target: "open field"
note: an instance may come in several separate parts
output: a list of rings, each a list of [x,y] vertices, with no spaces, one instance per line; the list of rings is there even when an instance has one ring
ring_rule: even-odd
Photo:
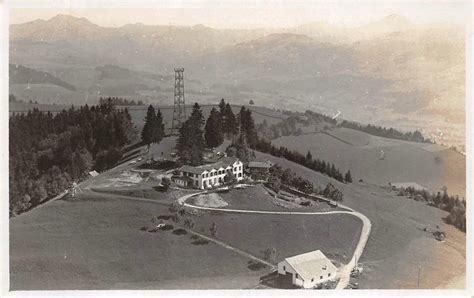
[[[272,141],[274,145],[287,147],[298,151],[304,154],[309,150],[315,158],[319,158],[333,163],[343,171],[351,170],[352,176],[354,181],[362,180],[381,185],[386,185],[390,183],[415,182],[427,188],[431,191],[439,191],[443,186],[447,186],[450,194],[465,197],[466,186],[465,163],[465,157],[459,153],[437,145],[425,144],[382,138],[345,128],[337,128],[330,132],[333,136],[322,133],[282,137]],[[384,155],[384,159],[380,158],[382,150]]]
[[[311,201],[311,206],[302,206],[294,202],[287,202],[281,199],[274,198],[269,195],[263,186],[258,185],[242,189],[234,189],[231,191],[218,194],[224,202],[225,201],[228,205],[221,207],[224,209],[238,209],[247,210],[270,211],[289,211],[312,212],[321,211],[319,212],[340,210],[337,208],[332,208],[328,203]],[[201,204],[197,203],[197,198],[190,198],[189,203],[201,206]],[[213,206],[205,206],[209,208]]]
[[[24,289],[141,289],[253,288],[258,284],[258,278],[268,273],[268,268],[254,271],[249,266],[249,259],[215,244],[193,245],[189,235],[177,235],[168,230],[151,233],[139,230],[143,227],[152,227],[151,217],[169,214],[166,204],[171,204],[173,189],[164,195],[156,191],[156,197],[148,197],[152,191],[141,182],[136,187],[112,188],[102,187],[108,194],[96,193],[87,191],[129,170],[132,166],[126,163],[86,182],[75,200],[60,200],[10,220],[11,288],[15,290]],[[218,223],[217,239],[245,252],[261,257],[261,250],[270,247],[277,248],[277,260],[314,249],[321,249],[337,262],[346,262],[357,244],[361,226],[359,219],[349,215],[328,215],[314,216],[223,214],[205,211],[205,215],[193,217],[196,223],[195,230],[209,235],[208,227],[213,221]],[[165,205],[120,198],[121,195],[150,198]],[[231,202],[241,196],[236,192],[233,198],[227,197]],[[261,195],[266,196],[263,191],[248,193]],[[251,204],[249,195],[243,205]],[[120,195],[115,198],[110,192]]]
[[[262,258],[261,251],[272,247],[276,248],[276,258],[277,262],[287,257],[319,249],[323,251],[325,255],[332,259],[337,263],[349,261],[358,242],[360,234],[362,223],[359,219],[351,215],[343,214],[319,215],[296,215],[227,213],[219,211],[211,211],[194,218],[196,225],[195,229],[199,231],[203,230],[209,234],[209,228],[214,221],[217,225],[217,233],[216,238]]]
[[[211,243],[207,245],[192,245],[188,235],[175,235],[170,232],[147,233],[138,229],[150,224],[150,217],[169,213],[166,207],[144,202],[105,199],[98,194],[73,201],[57,201],[10,220],[11,272],[12,289],[68,289],[72,287],[84,289],[147,288],[243,288],[255,286],[262,271],[256,273],[248,269],[247,259]],[[344,204],[366,215],[372,221],[372,232],[360,261],[364,267],[364,273],[358,281],[362,288],[431,288],[455,286],[464,286],[463,279],[466,266],[465,247],[465,234],[445,224],[442,219],[448,213],[419,202],[396,196],[394,192],[367,181],[362,183],[342,184],[328,177],[283,159],[256,152],[257,158],[270,160],[292,170],[298,175],[308,178],[315,186],[324,187],[329,181],[344,193]],[[196,224],[195,230],[209,235],[209,228],[213,221],[217,223],[217,239],[260,257],[262,250],[274,246],[277,250],[277,259],[320,248],[331,258],[339,262],[348,261],[357,242],[360,225],[358,218],[348,215],[296,216],[205,212],[203,216],[194,217]],[[221,194],[231,208],[252,208],[266,210],[288,210],[273,204],[263,192],[247,189]],[[150,180],[114,190],[117,194],[162,200],[168,204],[179,196],[167,196],[152,189],[159,182]],[[125,163],[83,184],[95,187],[109,183],[141,162],[132,165]],[[369,142],[362,138],[349,139],[346,135],[347,142],[358,143],[358,147],[383,146],[396,141],[368,136]],[[169,154],[174,142],[172,137],[152,147],[150,153],[143,155],[144,160],[152,155]],[[422,228],[437,226],[447,232],[447,242],[438,242]],[[422,271],[420,285],[416,279],[418,270]],[[430,147],[425,154],[439,152]],[[310,211],[311,206],[298,211]],[[359,179],[353,172],[354,182]],[[165,253],[157,253],[157,248]]]
[[[256,286],[259,276],[266,274],[263,270],[255,272],[247,268],[249,259],[243,257],[212,243],[205,245],[193,245],[189,235],[175,235],[169,231],[162,231],[151,233],[139,230],[144,226],[151,226],[150,218],[167,212],[166,207],[151,203],[83,197],[75,201],[57,201],[10,220],[10,258],[11,290],[102,289],[149,289],[244,288]]]
[[[465,256],[466,248],[466,235],[452,226],[444,224],[443,218],[447,216],[446,212],[430,206],[423,202],[419,202],[396,196],[395,193],[370,183],[362,183],[342,184],[328,177],[291,162],[265,154],[257,152],[257,157],[270,160],[286,168],[291,168],[296,174],[307,178],[317,186],[325,186],[326,182],[331,182],[344,193],[344,204],[366,215],[372,221],[372,228],[369,240],[360,261],[364,266],[365,272],[359,280],[361,288],[377,288],[384,289],[414,287],[413,272],[421,268],[424,277],[420,285],[421,288],[428,288],[447,287],[450,280],[459,280],[465,276],[466,260]],[[447,234],[447,242],[439,242],[422,229],[426,227],[435,228],[438,224]],[[464,283],[456,283],[458,287]]]

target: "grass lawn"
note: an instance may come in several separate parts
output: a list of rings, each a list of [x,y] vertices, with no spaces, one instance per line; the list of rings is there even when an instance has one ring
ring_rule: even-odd
[[[315,250],[321,250],[330,258],[340,262],[345,262],[350,259],[359,239],[362,224],[359,219],[351,215],[340,214],[330,215],[288,215],[225,213],[218,211],[213,211],[194,218],[196,225],[194,229],[209,234],[209,228],[214,221],[217,225],[217,234],[216,238],[262,258],[261,251],[267,248],[275,247],[277,252],[277,262],[287,257]]]
[[[265,270],[253,271],[248,268],[248,259],[212,243],[204,245],[193,245],[190,235],[175,235],[172,230],[153,233],[139,230],[145,226],[151,226],[151,217],[166,213],[168,208],[156,204],[123,200],[112,200],[93,198],[84,198],[76,201],[56,201],[15,218],[10,219],[10,274],[11,290],[122,289],[150,289],[243,288],[254,287],[258,282],[259,276],[266,274]]]
[[[322,133],[296,136],[281,137],[271,142],[276,146],[282,146],[299,151],[300,153],[305,154],[310,151],[313,157],[322,159],[335,164],[343,173],[350,169],[354,181],[362,180],[381,185],[386,185],[390,182],[394,183],[405,182],[415,182],[426,187],[431,191],[439,191],[443,186],[447,186],[450,194],[465,197],[466,185],[465,169],[466,165],[465,157],[456,152],[440,147],[438,151],[432,149],[433,145],[389,139],[369,135],[346,128],[337,128],[330,132],[337,138]],[[384,160],[379,159],[382,149],[385,155]],[[352,145],[343,142],[338,139],[345,140]]]
[[[368,243],[360,260],[364,266],[364,274],[359,280],[361,288],[377,288],[386,289],[411,288],[415,287],[414,280],[420,267],[424,277],[420,283],[420,288],[450,287],[450,280],[454,279],[458,280],[465,276],[466,260],[466,234],[443,222],[443,218],[447,216],[446,212],[430,206],[423,202],[396,196],[395,193],[370,183],[360,183],[342,184],[328,177],[291,162],[265,154],[257,152],[257,158],[268,159],[287,168],[291,168],[295,173],[312,181],[314,185],[323,187],[328,182],[332,183],[344,193],[344,204],[366,215],[372,221],[372,228]],[[424,232],[422,228],[429,227],[433,228],[437,225],[447,232],[448,237],[446,243],[438,242],[428,233]]]
[[[239,209],[250,210],[273,211],[292,211],[307,212],[330,211],[341,210],[339,209],[332,208],[326,203],[316,202],[312,201],[313,206],[302,206],[296,203],[292,203],[291,205],[296,207],[283,207],[277,203],[280,201],[285,203],[285,201],[271,197],[262,185],[256,185],[251,187],[243,189],[234,189],[228,192],[218,194],[229,204],[223,209]],[[188,202],[193,203],[193,198]]]

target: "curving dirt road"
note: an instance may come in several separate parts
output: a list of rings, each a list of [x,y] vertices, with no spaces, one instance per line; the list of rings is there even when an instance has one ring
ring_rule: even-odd
[[[336,288],[337,289],[344,289],[349,284],[350,278],[350,274],[355,265],[357,257],[359,259],[363,252],[369,237],[371,229],[371,221],[364,215],[356,211],[349,207],[339,204],[339,206],[348,210],[348,211],[309,212],[287,211],[263,211],[255,210],[233,209],[228,209],[207,207],[203,207],[190,204],[185,202],[190,198],[202,194],[208,193],[208,191],[202,191],[202,192],[187,194],[177,199],[177,202],[181,205],[191,208],[212,211],[240,213],[263,214],[308,215],[320,215],[343,214],[347,214],[355,216],[362,221],[363,225],[359,241],[354,252],[353,256],[350,261],[339,269],[339,276],[340,280]],[[160,204],[165,202],[159,202],[155,200],[118,195],[114,195],[106,194],[94,191],[91,186],[91,181],[82,184],[84,192],[89,192],[103,196],[112,197],[118,197],[142,201],[152,202]],[[236,248],[223,243],[217,243],[217,244],[234,250],[238,253],[245,253]],[[251,258],[255,259],[262,260],[252,255]],[[215,239],[209,238],[208,240],[215,242]]]
[[[363,225],[360,237],[352,258],[349,262],[340,268],[338,273],[340,280],[336,288],[337,289],[344,289],[349,284],[351,271],[355,267],[356,259],[361,256],[368,240],[371,228],[371,222],[366,216],[361,213],[354,211],[339,211],[317,212],[280,211],[263,211],[255,210],[233,209],[229,209],[197,206],[185,202],[186,200],[196,195],[202,194],[207,192],[199,192],[201,193],[189,194],[178,198],[178,203],[186,207],[203,210],[214,211],[237,213],[264,214],[306,215],[320,215],[343,214],[347,214],[355,216],[362,221]],[[343,206],[344,207],[353,210],[351,208]]]

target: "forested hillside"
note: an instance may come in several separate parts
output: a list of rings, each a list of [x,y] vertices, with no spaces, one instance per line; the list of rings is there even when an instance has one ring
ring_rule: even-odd
[[[110,103],[90,107],[86,105],[78,109],[73,107],[54,115],[50,112],[42,112],[36,109],[24,114],[13,114],[9,120],[10,135],[9,152],[10,214],[17,214],[37,205],[47,198],[54,196],[60,193],[74,181],[81,180],[90,169],[103,170],[115,164],[122,156],[121,148],[134,138],[135,133],[128,109],[117,109]]]

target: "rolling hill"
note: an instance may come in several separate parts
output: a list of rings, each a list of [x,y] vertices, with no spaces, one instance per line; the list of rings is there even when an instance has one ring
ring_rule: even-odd
[[[18,64],[14,65],[10,64],[9,67],[9,73],[10,85],[21,84],[48,84],[58,86],[70,91],[76,91],[76,87],[46,72],[40,71],[19,65]]]
[[[450,194],[456,194],[462,197],[466,196],[466,161],[464,156],[457,152],[438,145],[410,142],[385,138],[369,135],[363,132],[345,128],[335,128],[328,133],[318,133],[295,136],[289,136],[281,137],[272,141],[275,146],[284,146],[288,148],[305,154],[309,150],[313,156],[335,164],[345,173],[349,169],[355,182],[361,179],[366,182],[381,185],[388,185],[388,183],[413,182],[420,184],[433,192],[440,191],[443,186],[447,187]]]

